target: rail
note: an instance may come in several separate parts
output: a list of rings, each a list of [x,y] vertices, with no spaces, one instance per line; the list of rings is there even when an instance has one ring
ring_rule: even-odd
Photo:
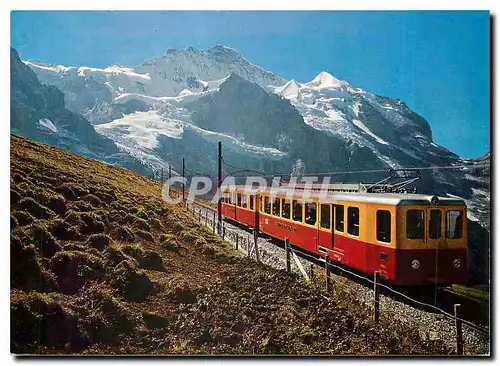
[[[378,286],[382,287],[393,293],[406,299],[414,303],[419,305],[428,307],[438,311],[450,319],[455,320],[459,320],[470,328],[485,335],[489,334],[488,330],[464,319],[451,314],[436,306],[416,300],[382,283],[378,283]],[[374,285],[375,281],[371,279],[356,273],[348,270],[344,267],[338,266],[331,262],[328,262],[328,265],[333,268],[336,268],[350,275],[358,278],[370,283]],[[316,260],[318,258],[302,251],[297,251],[303,257],[308,257]],[[290,251],[296,252],[290,245]]]

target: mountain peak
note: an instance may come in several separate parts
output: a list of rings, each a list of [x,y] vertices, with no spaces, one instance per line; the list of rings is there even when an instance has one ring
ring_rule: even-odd
[[[232,48],[219,44],[216,45],[206,50],[206,51],[209,55],[213,55],[217,58],[221,58],[234,61],[238,60],[243,59],[239,52]]]
[[[324,87],[339,87],[345,84],[344,82],[336,78],[329,73],[324,71],[321,71],[311,82],[307,83],[310,85]]]
[[[295,79],[291,79],[291,80],[287,82],[284,86],[279,89],[278,93],[283,97],[287,99],[298,99],[300,95],[300,84],[295,81]]]
[[[242,84],[253,85],[257,86],[257,84],[253,83],[254,82],[248,80],[237,73],[235,72],[231,72],[227,77],[222,80],[224,80],[221,85],[237,85]]]
[[[238,73],[232,72],[231,72],[226,79],[226,81],[231,80],[231,81],[233,80],[238,81],[242,81],[244,78],[237,74]]]
[[[239,54],[235,49],[221,44],[217,44],[212,47],[208,49],[211,50],[215,50],[227,52],[232,53]]]

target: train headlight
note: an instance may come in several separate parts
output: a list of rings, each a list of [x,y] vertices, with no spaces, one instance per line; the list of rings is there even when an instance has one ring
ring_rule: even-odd
[[[453,260],[452,263],[453,267],[458,269],[460,267],[461,263],[460,259],[457,258]]]
[[[411,263],[411,267],[415,270],[419,269],[420,265],[420,262],[417,260],[413,260]]]

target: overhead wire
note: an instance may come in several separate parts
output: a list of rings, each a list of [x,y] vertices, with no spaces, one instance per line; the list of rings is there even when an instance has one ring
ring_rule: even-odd
[[[402,171],[443,170],[447,170],[481,168],[490,167],[490,164],[462,164],[458,165],[436,166],[405,167],[376,169],[356,170],[320,172],[314,172],[302,174],[301,177],[310,176],[326,176],[364,174],[387,173]],[[277,173],[267,174],[261,171],[231,164],[226,161],[223,156],[221,158],[222,164],[236,170],[230,172],[222,168],[226,174],[225,174],[224,178],[233,174],[248,172],[257,174],[264,178],[269,177],[281,176],[282,177],[291,177],[292,173]],[[215,176],[197,171],[196,172],[186,167],[185,170],[195,174],[207,176],[215,178]]]
[[[244,171],[256,173],[260,175],[266,175],[264,174],[266,173],[251,169],[248,169],[244,167],[238,167],[234,165],[230,164],[225,161],[223,157],[221,157],[221,159],[222,163],[233,169],[238,169],[234,172],[230,173],[231,174],[242,172],[246,172]]]
[[[454,170],[452,169],[474,168],[478,168],[489,167],[491,166],[486,164],[482,165],[467,165],[462,165],[440,166],[432,166],[412,167],[392,169],[388,168],[384,169],[355,170],[347,171],[316,172],[302,174],[302,176],[321,176],[336,175],[359,174],[384,173],[403,171],[437,170],[444,169]],[[292,176],[292,173],[280,173],[266,174],[262,172],[257,172],[265,177],[282,176]],[[240,169],[243,171],[248,169],[240,168],[231,165],[231,167]],[[226,165],[230,165],[226,163]]]

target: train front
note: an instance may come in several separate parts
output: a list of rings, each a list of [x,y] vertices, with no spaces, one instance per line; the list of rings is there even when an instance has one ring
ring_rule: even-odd
[[[465,283],[467,279],[467,213],[464,201],[459,199],[431,196],[424,201],[420,200],[416,201],[409,200],[402,202],[397,209],[397,234],[396,283],[402,285],[426,285],[435,284],[444,285]]]

